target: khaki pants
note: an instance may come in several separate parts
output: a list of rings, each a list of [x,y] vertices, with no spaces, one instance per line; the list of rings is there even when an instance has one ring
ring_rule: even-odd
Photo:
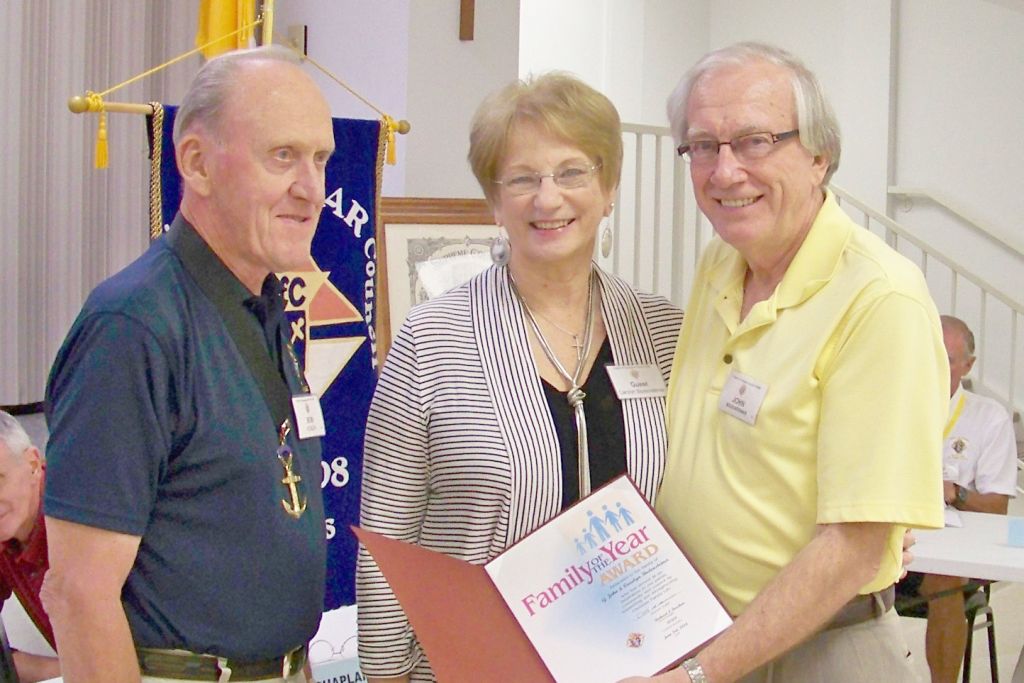
[[[891,609],[881,617],[850,626],[821,632],[773,662],[756,670],[742,679],[740,683],[863,683],[867,681],[884,681],[888,683],[919,683],[908,657],[909,652],[896,611]]]

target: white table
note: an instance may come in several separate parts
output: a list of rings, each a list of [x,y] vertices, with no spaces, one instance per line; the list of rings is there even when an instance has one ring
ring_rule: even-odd
[[[963,527],[947,527],[938,530],[914,531],[917,542],[911,550],[915,558],[908,568],[919,572],[1024,583],[1024,547],[1008,546],[1008,516],[968,512],[959,512]],[[1023,647],[1013,679],[1013,683],[1024,683],[1024,649]]]
[[[913,532],[918,541],[911,550],[915,558],[908,568],[915,571],[973,578],[1019,582],[1024,582],[1024,547],[1008,546],[1008,516],[968,512],[959,512],[964,526],[925,531],[920,530]]]

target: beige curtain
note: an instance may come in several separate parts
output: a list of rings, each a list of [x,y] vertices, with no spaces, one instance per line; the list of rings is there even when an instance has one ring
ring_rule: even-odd
[[[92,114],[74,115],[67,108],[67,99],[88,89],[101,91],[193,47],[195,34],[197,3],[154,0],[8,0],[0,3],[0,90],[3,94],[0,117],[0,235],[0,406],[41,402],[50,364],[63,338],[89,291],[101,280],[120,269],[144,250],[148,243],[146,142],[144,117],[130,114],[108,115],[110,167],[102,172],[92,168],[97,117]],[[176,104],[200,62],[198,55],[109,96],[109,100],[134,102],[161,101]]]

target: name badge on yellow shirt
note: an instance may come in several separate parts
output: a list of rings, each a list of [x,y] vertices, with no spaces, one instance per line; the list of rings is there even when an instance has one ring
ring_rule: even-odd
[[[656,397],[664,397],[666,393],[666,386],[662,374],[656,365],[640,364],[638,365],[605,365],[607,372],[617,396],[620,400]]]
[[[313,394],[292,395],[292,401],[297,432],[300,439],[325,436],[326,432],[325,422],[318,395]]]
[[[767,386],[739,372],[732,371],[723,386],[718,406],[720,410],[737,418],[753,426],[767,391]]]

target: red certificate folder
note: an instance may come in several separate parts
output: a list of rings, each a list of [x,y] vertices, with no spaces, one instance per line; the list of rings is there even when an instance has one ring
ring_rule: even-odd
[[[449,683],[513,680],[543,683],[555,681],[515,619],[483,567],[358,528],[353,526],[356,536],[374,558],[400,602],[440,682]]]

